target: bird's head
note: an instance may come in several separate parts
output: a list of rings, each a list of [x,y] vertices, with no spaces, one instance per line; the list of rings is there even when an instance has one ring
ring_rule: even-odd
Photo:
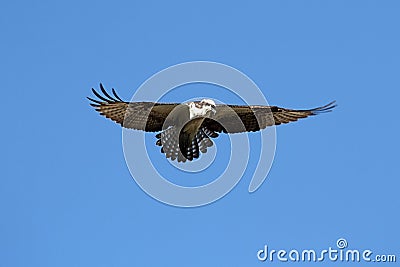
[[[203,105],[203,109],[204,109],[206,113],[211,112],[214,116],[216,112],[216,105],[214,101],[210,99],[204,99],[202,100],[201,100],[200,104]]]
[[[189,105],[190,113],[190,118],[198,117],[203,116],[201,117],[206,117],[215,115],[216,111],[216,105],[214,101],[210,99],[204,99],[199,102],[191,102],[187,105]]]

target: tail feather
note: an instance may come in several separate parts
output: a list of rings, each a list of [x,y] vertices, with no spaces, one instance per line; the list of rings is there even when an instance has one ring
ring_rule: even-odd
[[[161,146],[161,153],[165,154],[166,158],[170,158],[172,161],[176,160],[179,162],[186,162],[186,160],[193,161],[191,160],[199,158],[201,153],[206,153],[208,147],[212,147],[213,143],[210,137],[216,137],[219,135],[211,131],[204,127],[199,130],[193,139],[194,140],[189,140],[188,134],[182,133],[179,135],[178,131],[175,127],[171,127],[156,135],[157,140],[156,143],[157,146]]]

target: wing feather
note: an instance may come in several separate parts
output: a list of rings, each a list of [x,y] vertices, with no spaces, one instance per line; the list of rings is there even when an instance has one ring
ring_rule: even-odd
[[[323,106],[312,109],[297,110],[293,109],[288,109],[275,106],[253,106],[231,105],[217,105],[216,110],[216,114],[213,119],[206,119],[203,124],[206,127],[210,130],[216,132],[235,133],[249,131],[259,131],[260,129],[264,129],[269,126],[284,124],[296,121],[300,119],[319,114],[329,112],[336,107],[336,102],[334,101]]]
[[[90,105],[94,107],[100,114],[114,121],[124,127],[152,132],[161,131],[166,118],[171,111],[180,104],[174,103],[165,103],[143,102],[127,102],[122,100],[117,94],[113,88],[112,91],[113,97],[105,90],[102,84],[100,84],[100,89],[103,94],[102,95],[92,88],[92,92],[98,99],[87,97],[91,102]]]

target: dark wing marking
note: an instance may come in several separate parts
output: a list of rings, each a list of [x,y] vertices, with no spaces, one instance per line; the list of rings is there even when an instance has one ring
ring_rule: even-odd
[[[89,104],[94,107],[100,114],[114,121],[124,127],[129,128],[148,131],[152,132],[161,131],[165,120],[170,112],[180,104],[174,103],[165,103],[143,102],[127,102],[122,100],[116,93],[114,89],[112,89],[113,96],[107,93],[102,84],[100,84],[100,88],[103,95],[100,94],[92,88],[92,93],[99,99],[93,99],[89,97],[87,98],[93,103]]]
[[[216,115],[211,119],[207,119],[203,122],[203,126],[212,131],[216,132],[235,133],[247,131],[257,131],[273,125],[278,125],[296,121],[299,119],[304,118],[322,113],[329,112],[336,106],[335,101],[317,108],[305,110],[298,110],[281,108],[276,106],[251,106],[229,105],[217,105],[216,110]]]

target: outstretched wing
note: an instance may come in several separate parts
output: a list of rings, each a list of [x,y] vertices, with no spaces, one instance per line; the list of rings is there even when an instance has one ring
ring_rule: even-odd
[[[114,121],[124,127],[152,132],[161,131],[165,120],[170,112],[180,104],[174,103],[165,103],[143,102],[125,102],[117,95],[114,89],[112,89],[113,97],[107,93],[102,84],[100,84],[100,88],[103,95],[100,94],[92,88],[93,93],[98,99],[98,100],[87,97],[93,103],[89,104],[94,107],[100,114]]]
[[[327,105],[312,109],[304,110],[300,110],[288,109],[275,106],[251,106],[229,105],[217,105],[216,110],[216,114],[213,119],[206,119],[202,125],[212,131],[216,132],[235,133],[247,131],[258,131],[272,125],[278,125],[296,121],[299,119],[304,118],[322,113],[329,112],[336,106],[335,100]]]

